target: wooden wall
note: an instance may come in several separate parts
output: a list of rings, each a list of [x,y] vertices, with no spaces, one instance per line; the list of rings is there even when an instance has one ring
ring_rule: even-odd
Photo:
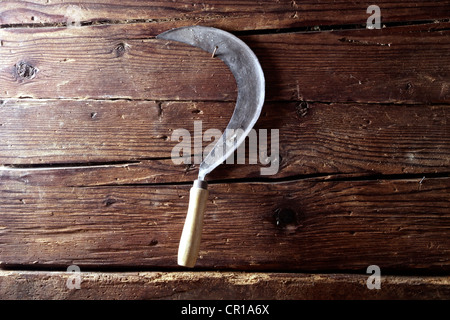
[[[244,1],[75,1],[24,1],[2,1],[0,8],[0,266],[0,298],[98,298],[235,299],[450,298],[450,235],[450,38],[449,1],[377,1],[382,17],[382,29],[365,29],[368,2]],[[196,24],[218,27],[236,34],[254,50],[265,72],[267,87],[266,103],[255,129],[279,129],[279,171],[273,176],[260,176],[261,164],[223,165],[208,176],[210,193],[197,269],[189,271],[176,266],[177,247],[187,207],[189,189],[198,171],[198,165],[174,165],[170,152],[177,143],[171,135],[178,128],[194,129],[194,121],[202,120],[204,130],[211,128],[224,129],[234,109],[236,85],[229,69],[219,60],[198,49],[186,45],[155,39],[156,35],[171,28]],[[64,286],[67,266],[76,264],[83,272],[82,290],[69,290]],[[379,265],[385,286],[377,292],[366,288],[367,266]]]

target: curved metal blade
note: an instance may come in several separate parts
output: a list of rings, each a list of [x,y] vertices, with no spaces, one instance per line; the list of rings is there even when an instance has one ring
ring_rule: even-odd
[[[170,30],[160,34],[156,38],[176,41],[188,44],[202,49],[213,54],[219,58],[229,67],[235,78],[237,86],[238,92],[235,110],[225,131],[221,137],[200,165],[199,174],[199,179],[204,181],[204,177],[229,157],[239,146],[245,139],[259,117],[264,102],[265,92],[265,81],[263,72],[259,62],[256,56],[250,48],[241,40],[235,36],[225,31],[211,27],[195,26],[189,26]]]

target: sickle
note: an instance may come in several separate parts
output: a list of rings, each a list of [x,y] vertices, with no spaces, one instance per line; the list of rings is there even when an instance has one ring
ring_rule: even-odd
[[[246,44],[234,35],[219,29],[200,26],[189,26],[170,30],[160,34],[155,38],[182,42],[200,48],[220,58],[230,69],[236,80],[238,94],[235,109],[228,125],[224,133],[218,140],[213,148],[200,165],[198,179],[194,183],[190,191],[189,207],[181,237],[178,253],[178,264],[182,266],[193,267],[196,262],[199,251],[204,212],[208,195],[207,184],[205,180],[206,175],[228,158],[239,146],[245,139],[259,117],[264,102],[265,90],[265,81],[263,72],[256,56]]]

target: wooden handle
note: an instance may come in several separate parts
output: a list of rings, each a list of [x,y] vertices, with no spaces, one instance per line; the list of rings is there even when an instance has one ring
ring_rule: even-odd
[[[178,252],[178,265],[189,267],[194,267],[197,259],[200,245],[204,213],[208,196],[207,183],[201,180],[195,180],[193,186],[190,190],[189,206],[180,241]]]

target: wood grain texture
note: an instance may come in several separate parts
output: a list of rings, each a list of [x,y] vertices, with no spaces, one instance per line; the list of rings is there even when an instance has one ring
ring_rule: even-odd
[[[213,128],[223,131],[234,109],[234,103],[201,102],[104,101],[86,100],[82,101],[13,99],[4,101],[0,108],[0,164],[17,166],[54,164],[70,166],[74,164],[86,166],[34,171],[28,179],[34,184],[46,184],[51,175],[54,185],[83,185],[186,182],[194,180],[199,164],[177,165],[171,160],[171,151],[179,142],[179,137],[173,133],[182,127],[191,133],[191,153],[194,154],[194,138]],[[279,172],[272,176],[261,176],[262,161],[260,154],[255,164],[236,165],[224,164],[210,175],[209,179],[261,178],[282,178],[301,175],[347,174],[355,176],[382,174],[425,174],[448,173],[450,168],[450,132],[448,128],[450,111],[447,105],[398,105],[298,103],[292,102],[265,103],[262,114],[254,129],[259,133],[263,130],[279,129]],[[6,171],[0,173],[3,177],[10,175],[29,176],[28,170]],[[194,121],[203,121],[201,130],[194,131]],[[203,148],[210,144],[209,140],[203,142]]]
[[[238,1],[216,0],[205,2],[186,0],[168,2],[164,1],[101,0],[95,2],[84,0],[80,1],[44,0],[32,0],[30,1],[2,1],[2,6],[0,10],[0,25],[12,25],[67,24],[106,22],[113,23],[137,20],[146,20],[150,22],[170,22],[172,26],[195,24],[211,25],[231,30],[246,30],[288,28],[306,26],[354,24],[365,24],[369,16],[366,12],[368,6],[373,3],[365,1],[339,2],[328,0],[316,2],[284,0],[265,0],[261,1],[243,0]],[[398,1],[380,0],[376,3],[381,9],[382,21],[386,23],[393,22],[443,19],[448,18],[449,1],[410,1],[402,0]]]
[[[135,24],[94,26],[75,28],[50,28],[6,29],[0,30],[1,47],[0,76],[2,83],[0,98],[67,98],[173,100],[212,100],[217,101],[234,100],[237,95],[233,75],[221,61],[198,49],[176,43],[153,39],[154,35],[163,30],[155,30],[152,24],[140,23]],[[448,103],[450,96],[449,78],[450,70],[448,65],[441,62],[450,60],[449,23],[433,23],[421,25],[388,28],[380,30],[357,30],[256,35],[241,37],[251,46],[260,60],[267,79],[267,100],[277,101],[282,100],[334,102],[391,103]]]
[[[304,1],[173,1],[94,1],[31,0],[27,1],[2,1],[0,8],[0,267],[12,270],[0,272],[0,298],[39,299],[205,299],[449,299],[449,277],[384,276],[388,274],[447,275],[450,269],[450,140],[448,126],[450,91],[450,23],[448,19],[449,1],[380,1],[383,29],[365,30],[368,2]],[[169,154],[176,142],[170,138],[177,127],[193,131],[194,120],[203,120],[203,128],[224,129],[233,110],[237,90],[232,74],[221,61],[196,48],[154,39],[155,35],[170,28],[196,24],[211,26],[234,32],[254,50],[262,64],[267,82],[267,101],[256,129],[280,129],[280,169],[276,175],[262,178],[259,165],[222,165],[212,174],[199,263],[200,270],[228,270],[237,272],[94,272],[90,271],[176,270],[176,255],[188,203],[188,192],[197,172],[197,165],[174,165]],[[64,286],[69,273],[34,270],[63,270],[74,263],[82,268],[82,290],[69,290]],[[367,267],[374,264],[382,267],[382,290],[367,290]],[[237,271],[266,271],[262,273],[242,273]]]
[[[1,96],[6,97],[60,98],[131,99],[176,100],[228,100],[235,96],[235,81],[230,71],[220,59],[212,59],[211,55],[199,49],[166,41],[146,39],[145,32],[139,32],[146,28],[148,24],[142,24],[129,35],[126,29],[134,25],[125,25],[119,30],[117,25],[111,26],[114,30],[111,39],[102,31],[104,27],[95,27],[89,32],[87,28],[63,29],[48,28],[46,33],[44,30],[28,29],[32,32],[27,34],[21,30],[16,34],[10,30],[2,31],[2,36],[13,36],[3,39],[3,45],[0,49],[2,56],[2,64],[0,68],[0,79],[3,83]],[[19,64],[25,64],[28,69],[36,70],[35,76],[20,76],[17,70]],[[132,39],[132,34],[141,36],[141,40]],[[214,93],[209,91],[214,87]]]
[[[305,180],[274,184],[252,183],[209,184],[210,194],[206,210],[202,242],[197,266],[205,268],[222,268],[242,270],[357,270],[363,272],[368,265],[376,264],[387,272],[400,272],[413,269],[448,273],[450,264],[449,255],[450,204],[449,199],[450,178],[427,179],[363,181],[327,181]],[[94,187],[31,186],[22,180],[1,179],[1,208],[0,245],[2,265],[55,266],[66,267],[72,264],[90,268],[125,267],[146,267],[175,268],[179,238],[186,214],[190,184],[182,185],[127,187],[120,186]]]
[[[374,300],[378,299],[391,300],[404,300],[408,299],[421,300],[445,300],[450,298],[450,281],[448,277],[425,277],[381,276],[381,290],[368,290],[366,284],[368,275],[326,274],[272,273],[210,272],[134,272],[118,273],[80,272],[80,289],[67,289],[66,282],[73,274],[65,272],[12,271],[0,271],[0,296],[6,300],[57,299],[71,299],[128,300],[132,299],[191,300],[223,300],[294,300],[341,299]]]

